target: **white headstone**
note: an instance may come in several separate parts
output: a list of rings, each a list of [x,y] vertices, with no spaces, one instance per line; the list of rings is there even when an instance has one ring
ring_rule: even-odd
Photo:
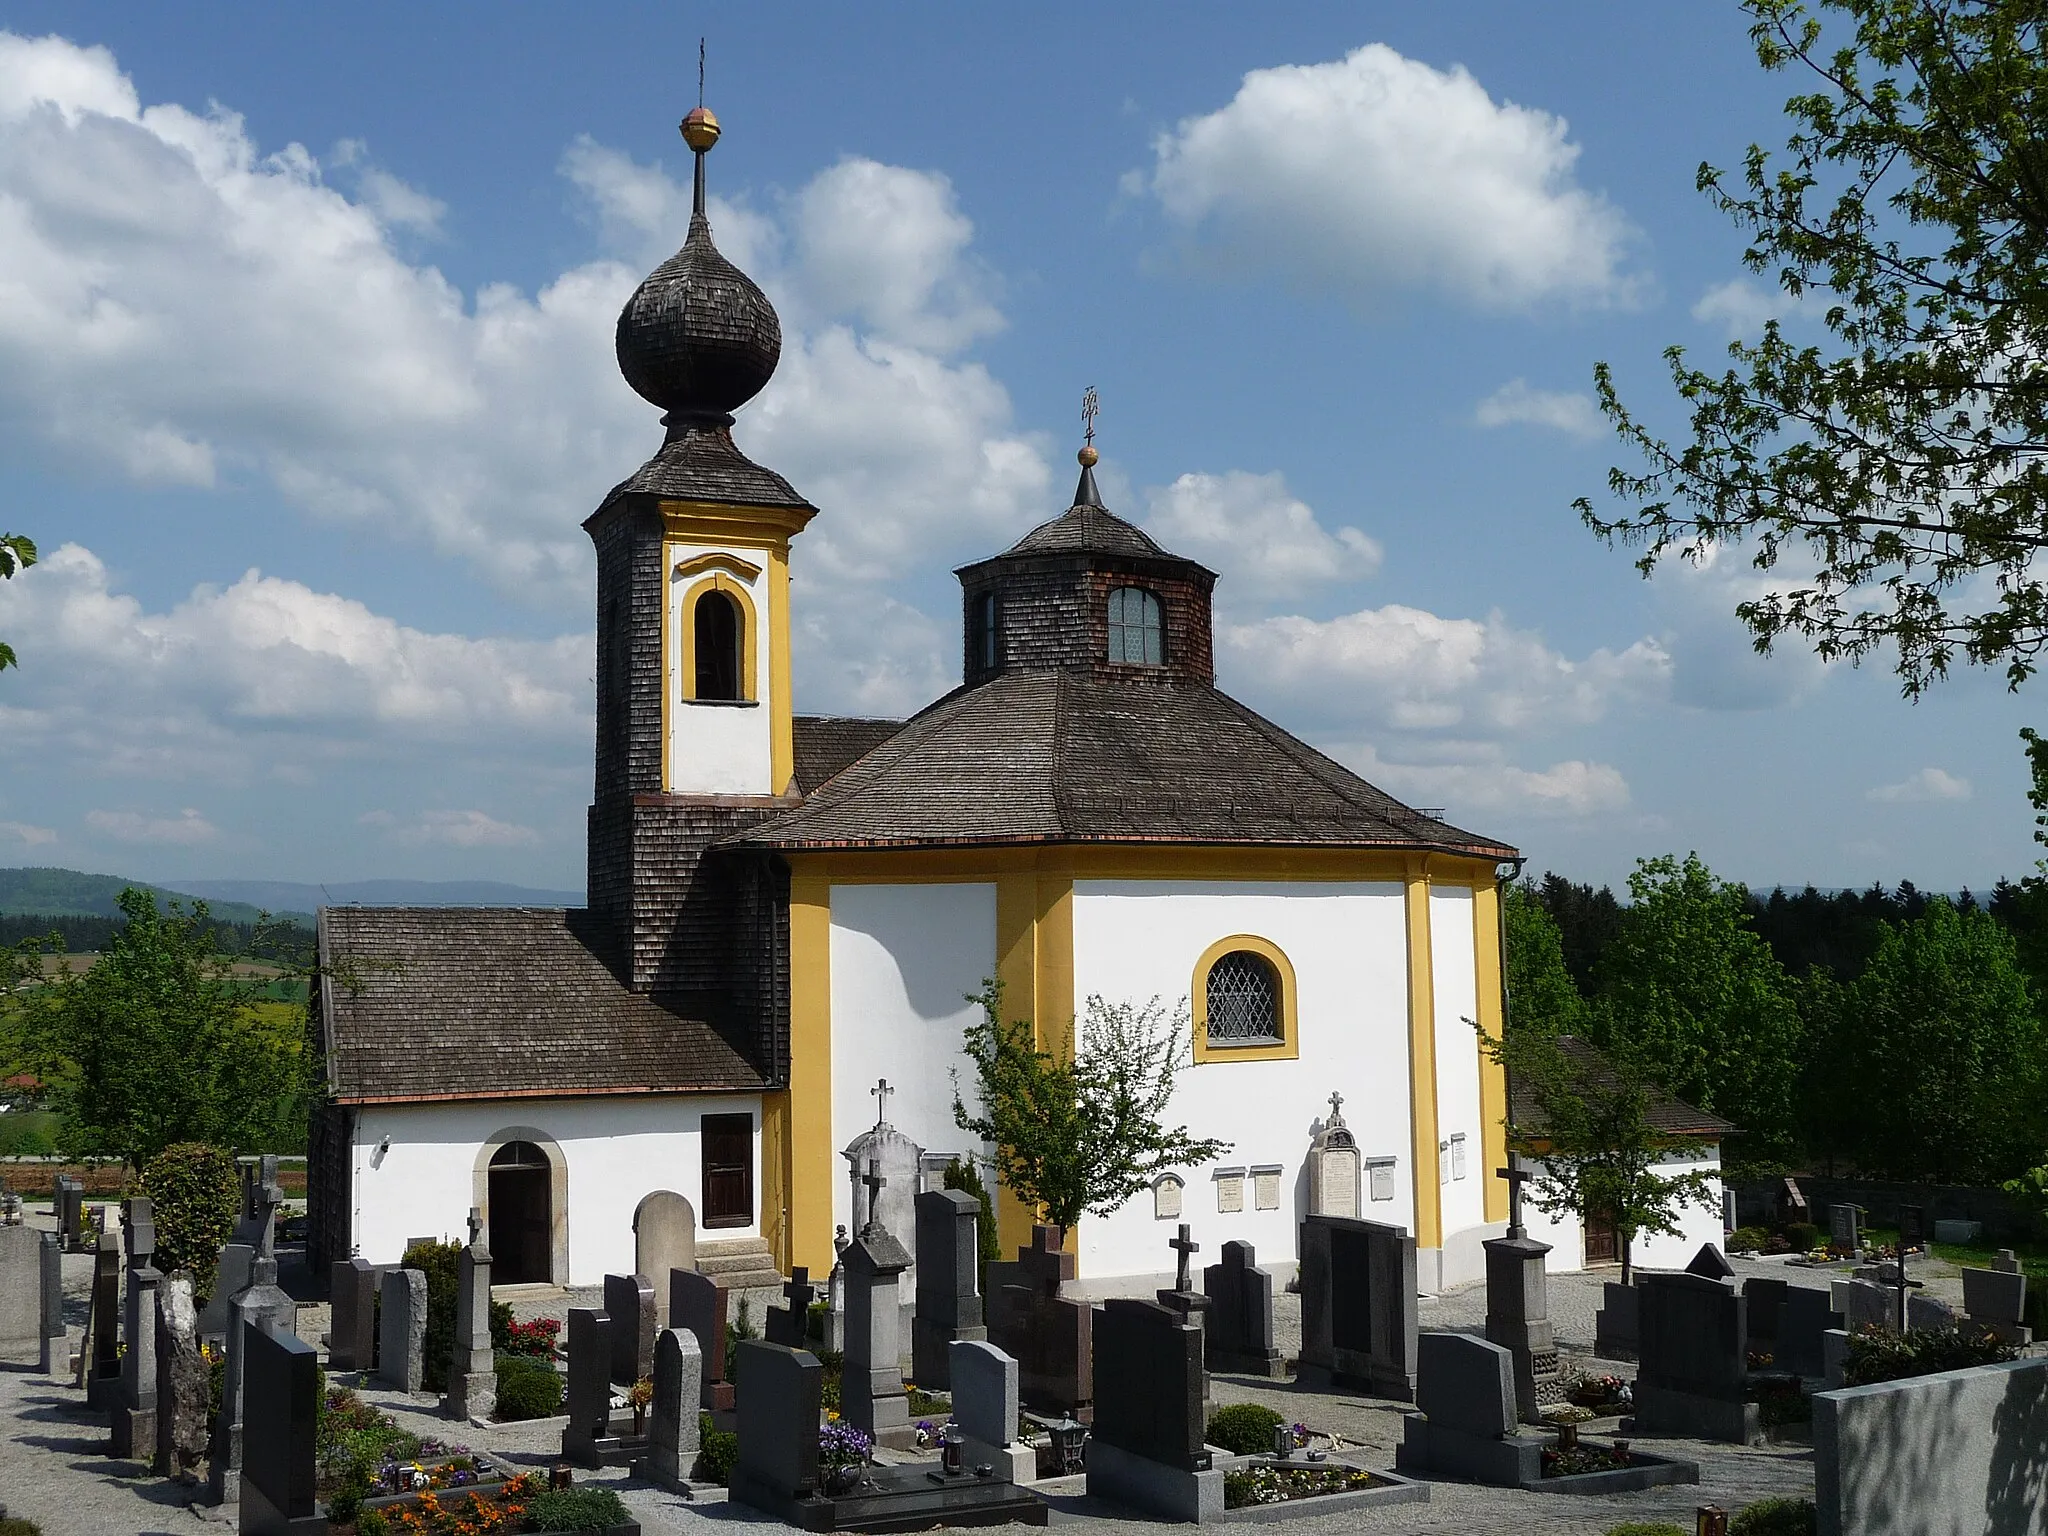
[[[1312,1138],[1309,1156],[1309,1214],[1353,1218],[1359,1217],[1361,1157],[1355,1138],[1341,1115],[1342,1094],[1331,1094],[1331,1111],[1323,1128]]]
[[[640,1201],[633,1218],[636,1254],[634,1273],[659,1279],[678,1269],[695,1269],[697,1219],[691,1203],[677,1192],[662,1190],[651,1193]]]

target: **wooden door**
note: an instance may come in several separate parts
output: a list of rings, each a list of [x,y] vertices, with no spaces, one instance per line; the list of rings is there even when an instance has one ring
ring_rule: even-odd
[[[753,1116],[742,1114],[704,1116],[702,1123],[703,1175],[702,1193],[703,1227],[711,1229],[752,1225],[754,1218],[753,1172]]]
[[[1591,1216],[1585,1223],[1583,1232],[1584,1262],[1588,1265],[1618,1263],[1620,1258],[1618,1233],[1611,1219]]]
[[[488,1172],[489,1224],[487,1239],[493,1259],[493,1281],[499,1284],[550,1283],[551,1275],[552,1229],[551,1170],[543,1152],[526,1142],[510,1142],[494,1156]]]

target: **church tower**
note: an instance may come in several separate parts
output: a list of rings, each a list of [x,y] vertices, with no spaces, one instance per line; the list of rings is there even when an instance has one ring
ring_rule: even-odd
[[[714,891],[722,875],[704,855],[710,842],[792,803],[794,756],[789,650],[788,545],[817,511],[781,477],[745,458],[731,439],[732,413],[766,386],[780,357],[780,322],[762,290],[716,249],[706,211],[706,156],[721,134],[716,117],[700,105],[680,125],[695,158],[693,215],[684,247],[647,277],[624,306],[616,328],[616,354],[623,377],[640,396],[664,410],[665,441],[656,455],[614,490],[584,525],[597,547],[598,630],[595,792],[589,827],[589,902],[621,935],[621,975],[634,990],[733,992],[734,950],[754,947],[732,928],[753,900],[772,901],[773,892]],[[763,871],[734,869],[729,878],[759,885]]]

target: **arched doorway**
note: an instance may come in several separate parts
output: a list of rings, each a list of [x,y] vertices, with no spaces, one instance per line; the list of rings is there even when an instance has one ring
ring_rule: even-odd
[[[550,1283],[553,1215],[551,1195],[552,1173],[550,1162],[540,1147],[526,1140],[506,1141],[491,1158],[488,1169],[488,1244],[493,1260],[493,1281],[500,1284]]]

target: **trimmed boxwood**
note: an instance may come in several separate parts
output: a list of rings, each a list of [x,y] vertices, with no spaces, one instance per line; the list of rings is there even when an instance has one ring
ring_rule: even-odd
[[[1630,1522],[1610,1528],[1604,1536],[1693,1536],[1680,1526],[1667,1522]]]
[[[1221,1408],[1211,1417],[1204,1431],[1205,1442],[1243,1456],[1272,1452],[1274,1441],[1274,1431],[1286,1423],[1285,1417],[1275,1411],[1257,1403],[1238,1403]]]
[[[1729,1528],[1731,1536],[1815,1536],[1817,1529],[1816,1505],[1810,1500],[1790,1498],[1769,1498],[1748,1506],[1732,1517]]]
[[[166,1275],[184,1269],[194,1277],[195,1300],[203,1305],[214,1281],[217,1255],[230,1236],[239,1210],[240,1190],[236,1165],[231,1152],[204,1143],[186,1142],[166,1146],[142,1171],[142,1185],[152,1203],[156,1242],[153,1266]]]
[[[504,1422],[550,1417],[560,1412],[564,1390],[562,1378],[549,1362],[531,1357],[501,1353],[494,1358],[497,1377],[496,1417]]]
[[[600,1531],[627,1523],[631,1517],[625,1505],[611,1488],[582,1487],[550,1491],[534,1495],[525,1505],[525,1516],[529,1529],[541,1532],[567,1532]]]
[[[453,1352],[461,1244],[432,1241],[414,1243],[404,1251],[400,1266],[421,1271],[425,1274],[427,1286],[427,1313],[422,1355],[422,1387],[428,1391],[445,1391]]]
[[[1851,1335],[1844,1371],[1844,1385],[1859,1386],[2014,1360],[2018,1349],[1987,1335],[1967,1334],[1952,1326],[1911,1330],[1904,1334],[1867,1326]]]
[[[738,1447],[736,1433],[716,1429],[711,1415],[707,1412],[699,1414],[700,1446],[697,1458],[690,1475],[692,1481],[721,1486],[728,1485],[732,1468],[736,1465]]]

